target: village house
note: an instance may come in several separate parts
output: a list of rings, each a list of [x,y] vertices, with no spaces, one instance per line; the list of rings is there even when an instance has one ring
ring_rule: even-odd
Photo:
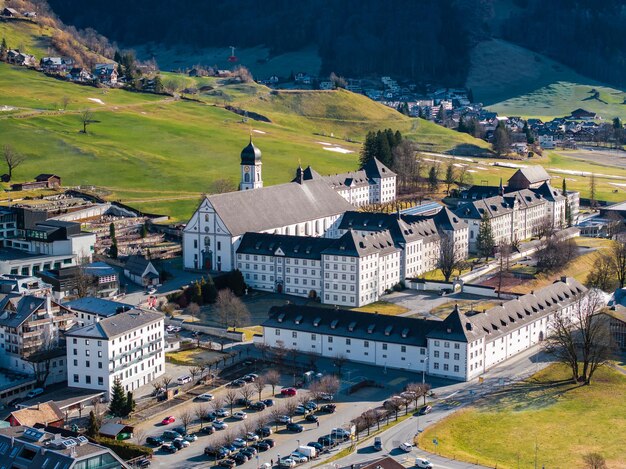
[[[15,9],[7,7],[5,7],[4,9],[3,7],[1,14],[2,16],[11,17],[17,17],[21,16],[19,12]]]
[[[45,57],[40,60],[40,66],[41,70],[45,73],[54,74],[65,73],[67,70],[67,64],[65,60],[61,57]]]
[[[92,74],[86,69],[82,67],[73,67],[68,74],[68,79],[75,82],[84,83],[89,82],[93,80]]]
[[[35,67],[37,63],[35,56],[28,54],[23,53],[18,50],[7,50],[7,62],[13,64],[21,66],[30,67]]]
[[[44,424],[53,427],[63,428],[65,421],[65,416],[63,412],[54,401],[48,401],[14,411],[9,414],[4,420],[9,422],[12,427],[23,425],[24,426],[32,427],[38,424]]]
[[[115,63],[101,63],[95,65],[93,74],[95,79],[97,79],[100,83],[108,85],[116,85],[118,81],[118,77],[117,66]]]
[[[130,279],[135,284],[145,287],[158,285],[160,277],[158,271],[151,261],[142,256],[130,256],[124,266],[124,275]]]

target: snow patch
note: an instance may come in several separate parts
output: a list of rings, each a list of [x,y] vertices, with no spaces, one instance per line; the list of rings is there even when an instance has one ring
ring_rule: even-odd
[[[319,142],[315,142],[317,143],[325,146],[332,146],[332,144],[331,143],[318,141]]]
[[[97,98],[89,98],[87,99],[95,103],[97,103],[102,105],[106,105],[105,104],[101,99]]]
[[[322,149],[326,150],[344,154],[355,153],[351,150],[349,150],[338,146],[334,146],[330,147],[326,146]]]
[[[12,106],[4,105],[2,106],[0,106],[0,112],[6,112],[13,111],[17,110],[17,108]]]
[[[266,132],[261,130],[255,129],[252,130],[252,131],[259,134],[266,134]]]

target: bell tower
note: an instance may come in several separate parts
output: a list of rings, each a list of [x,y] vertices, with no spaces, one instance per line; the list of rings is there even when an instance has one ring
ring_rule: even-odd
[[[250,143],[241,151],[241,175],[240,190],[249,190],[263,187],[262,174],[262,169],[261,152],[252,142],[252,137],[250,137]]]

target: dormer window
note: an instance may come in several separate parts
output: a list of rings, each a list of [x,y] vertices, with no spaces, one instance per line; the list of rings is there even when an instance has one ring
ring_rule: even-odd
[[[356,326],[356,321],[355,323],[354,321],[349,324],[348,329],[350,332],[354,331],[354,330]]]
[[[285,317],[285,313],[281,314],[277,317],[277,321],[280,323],[282,323]]]
[[[393,329],[393,326],[391,325],[385,328],[384,334],[387,336],[389,336],[391,333]]]
[[[337,320],[333,320],[330,325],[331,329],[335,329],[339,321]]]
[[[321,319],[322,318],[318,317],[314,319],[313,323],[314,327],[318,327],[321,321]]]
[[[403,330],[401,334],[402,338],[406,338],[407,337],[409,333],[409,329],[407,328],[403,329]]]
[[[302,315],[298,315],[295,319],[295,324],[298,324],[298,326],[301,322],[303,317]]]
[[[374,333],[373,332],[375,328],[375,325],[374,324],[370,324],[367,329],[368,334]]]

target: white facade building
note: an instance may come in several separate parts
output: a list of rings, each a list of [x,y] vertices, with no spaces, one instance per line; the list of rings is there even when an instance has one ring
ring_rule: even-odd
[[[482,312],[469,311],[463,314],[456,307],[444,321],[418,319],[306,306],[288,305],[271,308],[269,318],[263,325],[264,333],[260,341],[271,347],[295,349],[300,352],[332,358],[341,356],[351,361],[415,371],[424,371],[430,375],[466,381],[478,377],[490,368],[511,358],[544,340],[550,330],[550,323],[556,314],[573,315],[587,289],[573,278],[563,278],[549,286]]]
[[[151,382],[165,372],[164,321],[163,314],[135,309],[123,312],[91,324],[74,328],[66,333],[67,341],[67,386],[102,391],[109,398],[115,379],[119,379],[125,390],[132,391]]]

